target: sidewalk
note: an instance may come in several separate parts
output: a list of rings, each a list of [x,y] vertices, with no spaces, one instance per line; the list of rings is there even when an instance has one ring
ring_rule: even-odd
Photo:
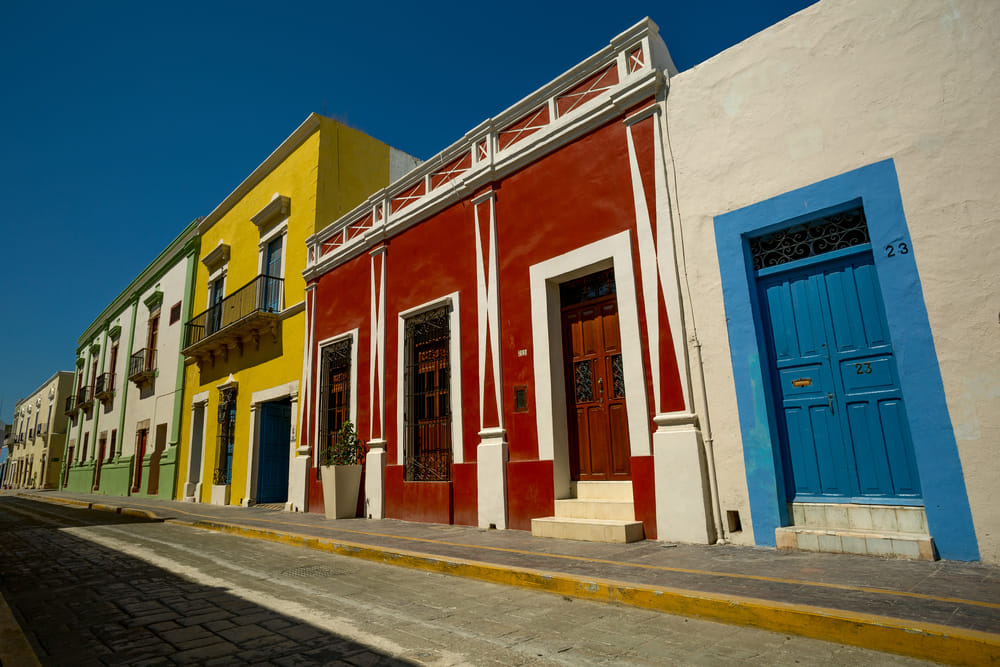
[[[614,602],[739,625],[745,625],[960,665],[1000,663],[1000,567],[947,561],[932,562],[889,560],[863,556],[779,551],[753,547],[676,545],[653,541],[624,544],[606,544],[536,538],[523,531],[487,531],[472,527],[363,519],[327,520],[321,515],[138,498],[49,491],[19,492],[22,497],[111,511],[145,513],[155,518],[239,535],[314,548],[343,555],[600,601]]]

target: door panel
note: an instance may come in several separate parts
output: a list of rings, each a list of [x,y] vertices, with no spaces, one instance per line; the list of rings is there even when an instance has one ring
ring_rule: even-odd
[[[759,282],[764,327],[771,359],[783,452],[790,499],[813,500],[880,498],[918,498],[920,493],[900,386],[874,263],[869,252],[844,259],[770,275]]]
[[[567,398],[570,430],[569,439],[571,477],[580,480],[630,480],[630,453],[617,310],[614,294],[597,301],[563,308],[563,339],[566,358],[565,363]]]
[[[260,442],[256,503],[272,503],[283,502],[287,499],[291,415],[290,402],[271,402],[262,404],[261,409]]]

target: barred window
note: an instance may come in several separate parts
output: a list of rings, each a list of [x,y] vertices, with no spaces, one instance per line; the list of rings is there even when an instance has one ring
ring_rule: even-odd
[[[451,427],[450,382],[450,320],[452,308],[450,304],[406,319],[405,328],[405,405],[404,418],[406,442],[405,447],[405,469],[407,481],[451,481]]]
[[[862,207],[857,207],[785,229],[779,230],[761,237],[750,239],[749,243],[754,270],[759,270],[834,251],[869,243],[870,239],[866,219]]]
[[[231,482],[236,416],[236,402],[237,392],[235,388],[221,390],[218,413],[218,426],[217,445],[218,458],[213,477],[213,483],[217,485],[227,485]]]
[[[320,464],[327,460],[327,452],[331,446],[335,444],[343,423],[349,419],[351,383],[351,360],[352,338],[347,338],[322,348],[321,352],[319,426],[319,445],[318,460]],[[316,471],[317,479],[320,479],[320,468],[317,464]]]

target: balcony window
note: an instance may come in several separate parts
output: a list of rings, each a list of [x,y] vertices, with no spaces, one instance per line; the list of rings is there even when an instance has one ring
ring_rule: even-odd
[[[132,354],[130,358],[129,369],[129,380],[134,382],[140,386],[153,378],[156,372],[156,350],[151,348],[143,348]]]
[[[184,339],[184,354],[202,359],[217,352],[227,355],[230,346],[241,348],[246,340],[258,342],[262,333],[269,332],[277,339],[279,314],[283,308],[283,279],[261,274],[225,298],[221,298],[221,290],[211,289],[209,308],[188,321],[185,326]]]

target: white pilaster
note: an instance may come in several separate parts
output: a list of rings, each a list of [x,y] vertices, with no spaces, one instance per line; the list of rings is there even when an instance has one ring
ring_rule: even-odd
[[[654,419],[658,428],[653,434],[654,470],[657,530],[657,540],[709,544],[714,542],[709,487],[705,454],[700,433],[693,415],[675,416],[658,415]]]
[[[384,504],[384,499],[386,456],[386,441],[382,439],[372,440],[367,443],[369,450],[366,456],[365,465],[365,516],[369,519],[383,519],[385,515]]]
[[[509,453],[504,428],[484,429],[479,433],[480,441],[477,450],[478,527],[482,529],[492,528],[501,529],[508,528],[507,482],[506,467]]]
[[[258,403],[251,403],[250,408],[249,436],[247,452],[247,462],[245,486],[245,493],[241,504],[248,507],[253,496],[254,489],[258,464],[257,457],[258,428],[257,419],[257,415]]]

